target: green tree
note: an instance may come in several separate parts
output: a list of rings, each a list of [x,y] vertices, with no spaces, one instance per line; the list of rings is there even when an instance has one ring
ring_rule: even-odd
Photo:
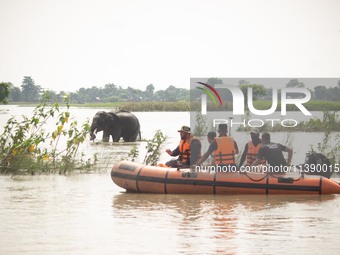
[[[104,100],[105,101],[110,101],[108,102],[112,101],[108,99],[113,98],[117,96],[118,94],[118,89],[116,85],[112,83],[109,83],[104,86],[103,92],[104,92],[102,96]]]
[[[209,78],[207,81],[208,84],[214,87],[216,84],[223,84],[223,81],[221,79],[217,78]]]
[[[286,87],[300,88],[304,88],[305,86],[303,82],[299,82],[299,80],[297,79],[291,79],[286,85]]]
[[[244,80],[240,80],[239,83],[239,85],[249,85],[250,83],[248,81]]]
[[[145,91],[145,100],[148,101],[153,99],[155,88],[153,84],[149,84],[146,88]]]
[[[253,95],[253,101],[254,101],[267,94],[267,90],[263,85],[255,84],[243,84],[239,86],[242,91],[244,95],[245,105],[247,105],[247,103],[246,101],[248,97],[247,98],[248,92],[248,88],[252,88]]]
[[[23,100],[27,102],[37,102],[40,100],[40,96],[39,94],[41,91],[41,87],[36,85],[35,84],[34,80],[29,76],[24,76],[24,78],[21,86],[22,90],[22,92]]]
[[[8,89],[10,90],[9,99],[12,101],[17,102],[21,101],[21,91],[19,87],[16,87],[11,84],[10,88]]]
[[[11,84],[10,83],[2,82],[0,84],[0,103],[5,103],[5,104],[7,103],[7,99],[9,95],[9,88]]]
[[[327,98],[327,91],[328,91],[326,87],[324,86],[316,86],[314,89],[314,94],[316,99],[321,100],[326,100]]]

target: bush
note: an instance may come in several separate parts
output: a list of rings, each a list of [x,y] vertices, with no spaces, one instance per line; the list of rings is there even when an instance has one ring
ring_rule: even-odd
[[[82,160],[76,159],[78,149],[80,144],[83,143],[90,128],[89,123],[83,124],[81,129],[78,129],[77,121],[70,118],[68,99],[65,97],[66,109],[62,112],[57,102],[51,106],[48,105],[49,96],[45,93],[40,102],[33,111],[33,116],[30,118],[23,116],[21,122],[13,117],[8,120],[0,137],[0,173],[7,174],[28,173],[32,174],[39,173],[55,173],[64,174],[78,168],[89,168],[90,164]],[[56,120],[55,129],[51,134],[46,131],[46,122]],[[46,148],[46,144],[49,144],[49,148]]]

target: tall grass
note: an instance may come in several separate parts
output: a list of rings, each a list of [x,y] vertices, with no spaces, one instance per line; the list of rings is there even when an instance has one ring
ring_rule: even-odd
[[[138,112],[142,112],[146,111],[150,112],[157,111],[190,111],[190,106],[188,102],[182,101],[178,101],[180,102],[124,102],[102,103],[98,103],[76,104],[72,104],[72,106],[79,107],[103,108],[109,108],[117,110],[121,110],[121,109]]]
[[[334,101],[328,101],[312,100],[304,104],[307,110],[312,111],[340,111],[340,102]],[[272,101],[262,100],[257,100],[255,101],[254,102],[254,107],[259,110],[261,110],[270,109],[272,105]],[[287,106],[287,111],[300,111],[295,105],[289,104]],[[276,111],[280,111],[281,109],[281,102],[278,102],[277,108]]]
[[[265,124],[261,127],[258,128],[260,132],[288,132],[286,131],[293,132],[340,132],[340,121],[339,117],[336,112],[325,111],[322,118],[313,118],[307,121],[303,121],[298,123],[296,127],[285,127],[278,123],[271,127],[271,122]],[[248,131],[252,128],[248,127],[240,127],[236,130],[241,131]]]

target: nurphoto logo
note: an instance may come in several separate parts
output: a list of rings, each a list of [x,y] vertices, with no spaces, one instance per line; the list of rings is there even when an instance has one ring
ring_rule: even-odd
[[[200,111],[203,116],[205,116],[209,113],[213,114],[220,111],[228,112],[223,108],[225,102],[232,107],[232,113],[227,113],[233,117],[228,120],[227,118],[213,118],[212,123],[213,127],[223,123],[228,123],[232,126],[238,125],[246,127],[257,128],[269,123],[273,128],[275,124],[279,124],[283,127],[296,127],[300,122],[294,118],[271,118],[269,117],[279,110],[281,116],[286,116],[288,107],[294,107],[300,111],[305,116],[311,116],[312,114],[303,105],[311,100],[311,92],[307,88],[299,87],[285,87],[281,88],[273,87],[268,90],[269,94],[265,95],[267,100],[271,103],[269,109],[258,109],[254,106],[254,102],[258,97],[260,85],[253,85],[240,87],[240,86],[228,84],[228,79],[220,79],[221,83],[209,84],[208,82],[196,81],[192,78],[191,85],[191,105],[198,99],[200,102]],[[241,116],[246,114],[251,114],[255,116],[259,116],[262,118],[252,118],[245,120],[233,120],[234,116]],[[209,104],[207,95],[209,97],[211,102],[213,103],[214,111],[209,112]],[[201,92],[200,96],[198,96],[197,91]]]

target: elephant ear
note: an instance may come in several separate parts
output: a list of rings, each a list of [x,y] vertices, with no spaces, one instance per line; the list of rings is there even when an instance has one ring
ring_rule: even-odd
[[[119,129],[120,132],[120,119],[119,116],[118,116],[114,113],[113,112],[109,112],[108,115],[108,128],[110,128]]]

